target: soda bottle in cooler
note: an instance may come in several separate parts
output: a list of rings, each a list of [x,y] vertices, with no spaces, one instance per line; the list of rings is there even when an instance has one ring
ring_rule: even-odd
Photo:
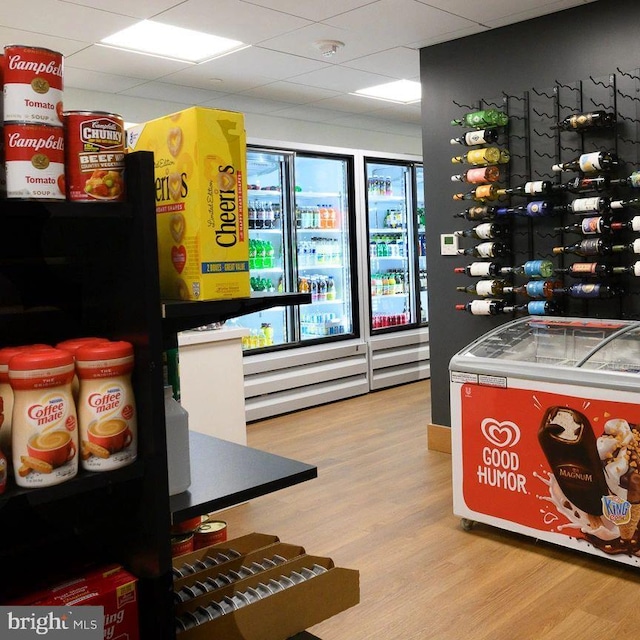
[[[328,301],[336,300],[336,292],[335,281],[333,277],[329,276],[327,280],[327,286],[326,297]]]
[[[263,202],[258,201],[256,207],[256,214],[255,229],[263,229],[265,221],[266,214]]]
[[[318,279],[318,301],[327,301],[327,279],[325,275],[320,275]]]
[[[251,270],[255,269],[256,250],[255,241],[254,239],[249,239],[249,269]]]
[[[271,241],[266,241],[266,250],[264,260],[264,264],[265,268],[274,268],[274,262],[275,250]]]
[[[248,215],[248,223],[249,229],[253,229],[255,228],[256,218],[256,210],[254,202],[250,202],[249,206]]]
[[[264,263],[266,251],[265,243],[261,240],[255,240],[256,246],[255,268],[260,269],[264,268]]]
[[[331,205],[329,205],[328,210],[328,228],[333,229],[337,228],[337,216],[335,208]]]
[[[312,275],[309,279],[309,283],[312,302],[318,302],[318,281],[316,275]]]

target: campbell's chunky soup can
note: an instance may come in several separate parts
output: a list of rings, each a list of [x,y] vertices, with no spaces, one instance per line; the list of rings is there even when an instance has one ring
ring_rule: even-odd
[[[65,127],[65,153],[67,198],[72,201],[92,202],[107,201],[120,201],[124,199],[124,172],[125,138],[124,122],[120,115],[105,112],[72,111],[64,113]]]
[[[48,49],[21,45],[10,45],[4,47],[4,121],[38,124],[46,124],[61,127],[63,123],[63,58],[62,54]]]
[[[41,125],[37,125],[6,123],[4,129],[6,180],[7,198],[14,198],[57,200],[65,199],[64,152],[63,128]]]
[[[80,347],[75,351],[76,369],[80,383],[77,406],[80,427],[81,449],[82,468],[93,471],[107,471],[127,465],[135,461],[137,454],[137,418],[135,401],[130,379],[134,364],[133,345],[124,341],[93,343]]]
[[[35,488],[59,484],[75,476],[78,468],[78,423],[75,405],[71,392],[71,383],[74,372],[73,356],[67,352],[52,348],[40,349],[33,348],[17,354],[9,361],[9,378],[14,398],[12,421],[12,452],[15,482],[18,486]]]

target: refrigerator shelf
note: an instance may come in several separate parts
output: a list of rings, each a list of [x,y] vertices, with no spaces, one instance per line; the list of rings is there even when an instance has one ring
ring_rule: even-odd
[[[307,227],[297,227],[297,233],[305,233],[336,234],[340,234],[344,231],[340,228],[329,228]]]
[[[308,192],[303,191],[299,192],[295,192],[295,198],[343,198],[344,194],[337,192]]]
[[[392,233],[405,234],[407,230],[403,227],[382,227],[378,228],[369,228],[369,235],[385,234]]]

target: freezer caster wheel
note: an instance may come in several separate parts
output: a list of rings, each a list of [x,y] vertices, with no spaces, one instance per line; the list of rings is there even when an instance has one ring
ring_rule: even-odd
[[[471,531],[475,524],[475,521],[465,518],[461,518],[461,525],[464,531]]]

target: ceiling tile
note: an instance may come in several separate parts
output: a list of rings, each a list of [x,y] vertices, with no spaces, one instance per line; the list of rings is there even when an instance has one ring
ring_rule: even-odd
[[[72,87],[80,89],[91,90],[112,93],[118,93],[140,84],[141,80],[133,78],[105,73],[90,70],[74,68],[65,64],[64,73],[64,83],[65,89]]]
[[[400,122],[396,122],[390,119],[381,118],[363,115],[349,115],[351,116],[342,115],[341,117],[333,121],[332,124],[350,127],[356,129],[360,129],[376,131],[392,134],[415,136],[419,138],[421,135],[421,129],[420,125],[414,125]]]
[[[333,67],[301,75],[291,80],[292,83],[308,85],[327,89],[339,92],[353,92],[359,89],[365,88],[383,83],[389,81],[388,77],[348,68],[341,66],[335,66]]]
[[[516,11],[517,7],[508,6],[508,10],[501,16],[491,19],[487,19],[483,21],[488,27],[494,28],[534,18],[540,16],[559,11],[574,7],[583,3],[582,0],[562,0],[558,2],[546,3],[541,6],[531,1],[522,4],[527,7]]]
[[[94,45],[65,58],[65,64],[77,68],[90,70],[94,69],[105,73],[149,80],[155,80],[165,75],[192,65],[145,55]]]
[[[315,122],[331,122],[343,116],[343,113],[334,111],[329,109],[324,109],[306,105],[304,106],[290,106],[274,113],[279,117],[284,117],[299,120],[303,120]]]
[[[281,12],[245,3],[240,0],[216,0],[213,7],[211,0],[187,0],[178,6],[160,14],[155,18],[160,22],[164,22],[238,40],[248,44],[255,44],[270,38],[308,25],[310,21]]]
[[[423,47],[431,46],[440,43],[454,40],[478,33],[488,31],[490,28],[479,24],[473,24],[473,25],[463,29],[459,29],[454,31],[437,33],[408,44],[407,46],[419,49]]]
[[[233,95],[227,95],[208,102],[203,104],[206,106],[236,111],[244,113],[269,114],[279,111],[290,106],[288,103],[256,98],[243,94],[235,94]]]
[[[163,101],[195,104],[201,104],[226,95],[221,92],[211,91],[161,82],[148,82],[120,92],[125,95]]]
[[[419,80],[420,74],[419,50],[406,47],[396,47],[346,62],[345,61],[344,66],[374,73],[382,74],[391,78],[400,79]]]
[[[181,4],[184,0],[136,0],[133,2],[130,0],[60,0],[60,2],[92,8],[133,17],[140,19],[148,19],[159,13],[177,5]]]
[[[291,82],[286,82],[280,81],[245,91],[243,94],[262,98],[277,100],[284,102],[298,105],[318,102],[330,97],[341,95],[340,93],[332,90],[316,87],[311,87]]]
[[[0,47],[14,44],[27,45],[47,48],[61,53],[66,56],[88,47],[91,43],[70,39],[47,35],[39,34],[27,31],[0,26]]]
[[[444,11],[487,25],[494,21],[510,15],[516,15],[522,13],[530,13],[530,17],[539,16],[565,8],[583,4],[586,0],[568,0],[561,2],[557,0],[550,1],[532,0],[485,0],[481,2],[469,2],[469,0],[415,0],[418,2],[430,6],[439,8]],[[565,5],[559,8],[554,8],[554,5]]]
[[[7,0],[2,0],[2,14],[0,18],[2,24],[33,33],[35,38],[40,38],[39,34],[46,34],[71,40],[81,37],[82,41],[91,42],[96,42],[107,36],[136,22],[133,18],[106,11],[81,6],[58,0],[31,0],[20,2],[11,2]]]
[[[378,0],[376,3],[347,12],[325,21],[329,25],[346,30],[361,39],[377,43],[377,50],[386,49],[404,45],[443,32],[449,32],[473,26],[469,20],[413,0]]]
[[[320,100],[314,105],[323,108],[328,108],[347,113],[369,113],[372,109],[371,100],[363,97],[347,94],[339,94],[337,96]]]
[[[277,10],[314,21],[321,21],[353,9],[365,6],[372,3],[373,0],[324,0],[321,2],[317,0],[277,0],[277,3],[273,0],[244,0],[246,3],[268,8],[272,8],[277,4]]]

